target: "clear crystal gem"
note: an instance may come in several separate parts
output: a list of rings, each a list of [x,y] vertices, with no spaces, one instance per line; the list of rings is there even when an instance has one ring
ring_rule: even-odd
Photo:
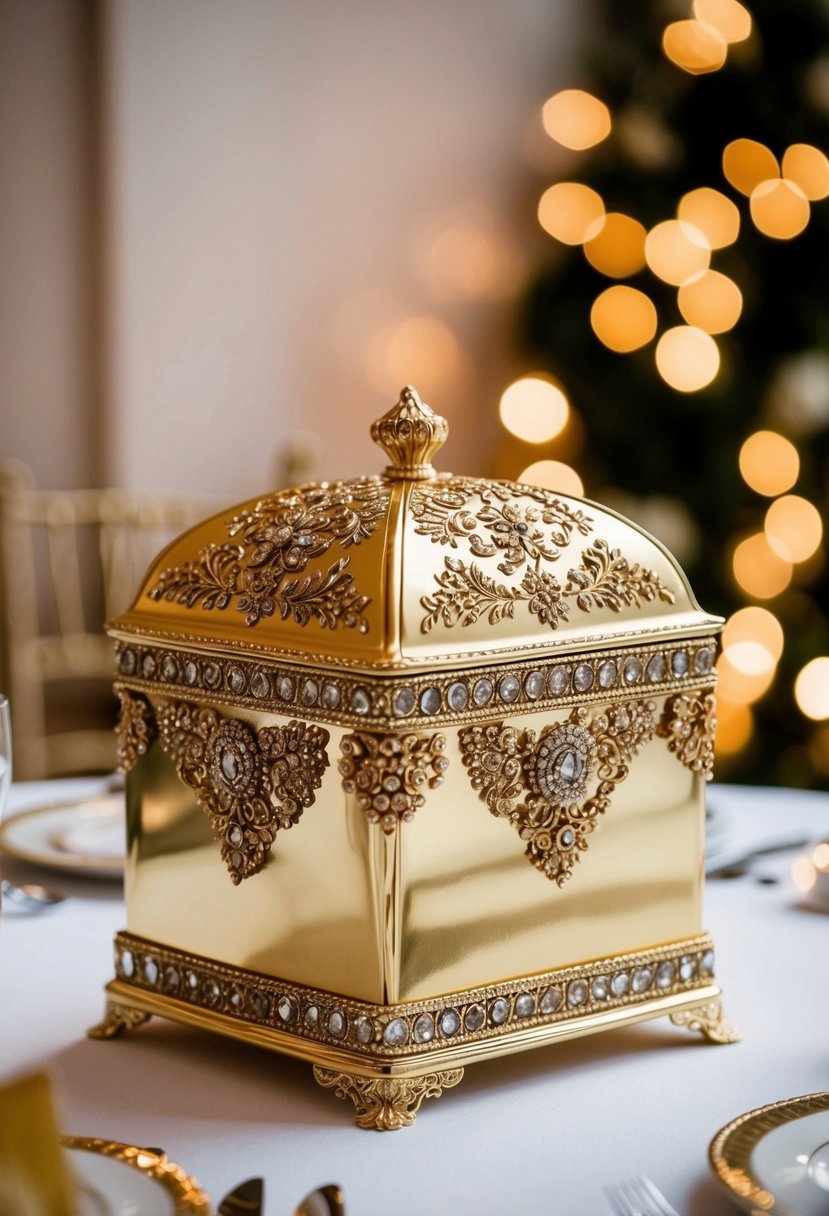
[[[699,969],[702,974],[713,975],[714,971],[715,960],[714,951],[708,948],[703,954],[700,960]]]
[[[458,711],[462,711],[468,703],[469,693],[467,685],[463,681],[458,681],[451,684],[447,691],[447,702],[451,709]]]
[[[394,1018],[385,1027],[383,1033],[383,1038],[386,1044],[393,1047],[402,1046],[408,1041],[409,1035],[409,1029],[405,1020],[401,1018]]]
[[[484,1025],[486,1018],[485,1010],[481,1004],[473,1004],[467,1008],[464,1017],[464,1025],[466,1030],[470,1032],[474,1032],[480,1029]]]
[[[629,988],[630,978],[627,972],[615,973],[610,982],[611,993],[616,997],[620,997],[625,995]]]
[[[599,685],[604,689],[612,688],[616,684],[618,673],[616,663],[612,661],[607,661],[601,665],[598,675]]]
[[[439,1020],[439,1026],[441,1033],[444,1037],[450,1037],[457,1033],[460,1026],[460,1017],[457,1011],[453,1009],[445,1009],[441,1014]]]
[[[163,660],[162,665],[162,677],[169,682],[175,681],[178,677],[178,665],[175,659],[170,655],[166,655]]]
[[[413,1037],[416,1043],[426,1043],[433,1039],[435,1031],[435,1026],[434,1019],[431,1014],[423,1013],[416,1019],[413,1030]]]
[[[233,987],[229,998],[230,1004],[234,1009],[239,1009],[243,1006],[244,996],[243,990],[237,987]]]
[[[590,988],[592,1000],[602,1001],[607,999],[610,993],[610,985],[608,976],[604,975],[593,978]]]
[[[656,653],[649,661],[647,667],[647,673],[648,679],[652,682],[659,682],[664,679],[666,671],[666,665],[665,656],[661,653]]]
[[[340,1039],[344,1038],[347,1030],[347,1021],[343,1011],[335,1010],[329,1014],[327,1025],[330,1033],[335,1038]]]
[[[187,986],[193,991],[199,988],[200,979],[198,973],[192,970],[187,972],[186,977]]]
[[[673,652],[671,656],[671,670],[673,675],[678,678],[685,676],[687,674],[689,666],[689,657],[687,652],[683,650]]]
[[[366,716],[370,711],[370,699],[368,693],[365,689],[360,687],[355,689],[352,693],[351,698],[351,707],[354,712],[361,716]]]
[[[664,961],[657,967],[656,978],[656,986],[660,989],[665,989],[670,987],[674,982],[676,971],[675,965],[673,961]]]
[[[126,649],[119,655],[119,669],[122,674],[129,675],[134,674],[137,664],[137,660],[135,652],[130,649]]]
[[[477,680],[473,688],[472,693],[473,702],[479,707],[485,706],[490,700],[493,694],[494,688],[492,681],[487,678],[482,678]]]
[[[694,660],[694,665],[697,672],[701,674],[707,674],[711,672],[714,662],[714,651],[710,648],[706,647],[697,651]]]
[[[212,978],[206,985],[206,995],[209,1000],[217,1003],[221,996],[221,988],[219,982]]]
[[[281,700],[288,702],[292,702],[294,698],[294,692],[295,686],[293,678],[284,675],[278,677],[276,681],[276,687],[277,693]]]
[[[582,692],[589,690],[592,686],[594,681],[594,674],[592,666],[588,664],[579,664],[576,668],[573,677],[573,685],[576,690]]]
[[[198,665],[192,660],[186,660],[184,667],[184,679],[188,685],[193,685],[197,682],[198,676]]]
[[[210,688],[214,689],[218,687],[221,681],[221,671],[218,665],[214,663],[209,663],[205,665],[203,674],[204,678],[204,683]]]
[[[437,687],[432,686],[425,689],[421,694],[419,701],[420,712],[425,715],[432,715],[440,711],[441,705],[441,694]]]
[[[403,717],[408,715],[413,709],[416,702],[416,695],[413,689],[409,687],[404,687],[397,690],[393,698],[393,711],[396,716]]]
[[[636,656],[631,656],[626,659],[623,669],[623,679],[626,685],[631,685],[641,681],[643,669],[641,661]]]
[[[541,994],[539,1005],[540,1013],[547,1014],[555,1012],[560,1007],[562,1000],[562,994],[560,989],[556,987],[548,987]]]
[[[557,665],[550,670],[548,677],[548,687],[551,694],[555,696],[559,696],[565,693],[569,689],[570,679],[568,669],[562,665]]]
[[[646,991],[651,985],[653,978],[653,971],[651,967],[647,966],[635,970],[632,977],[631,986],[633,992],[639,994]]]
[[[165,967],[164,974],[164,983],[167,988],[171,990],[177,990],[180,984],[180,974],[178,968],[170,964]]]
[[[257,671],[254,675],[251,681],[251,690],[254,696],[259,699],[265,699],[269,697],[270,693],[270,682],[266,674],[261,671]]]
[[[303,1019],[306,1025],[311,1028],[315,1028],[319,1025],[320,1011],[318,1006],[314,1004],[310,1004],[304,1009]]]
[[[144,655],[141,665],[142,674],[146,678],[151,678],[155,671],[156,663],[155,658],[150,652]]]
[[[232,666],[229,670],[227,676],[228,685],[233,692],[240,693],[246,688],[246,681],[244,671],[238,666]]]
[[[267,1019],[270,1009],[270,1003],[266,995],[255,989],[250,992],[250,1004],[255,1016],[261,1019]]]
[[[340,694],[339,687],[331,682],[324,684],[322,692],[322,702],[325,707],[329,709],[334,709],[338,707],[340,702]]]
[[[545,688],[545,678],[543,672],[537,670],[528,673],[524,680],[524,690],[526,695],[529,700],[534,701],[543,695]]]
[[[120,968],[123,975],[128,978],[134,976],[135,966],[135,962],[133,954],[130,950],[123,950],[121,953]]]
[[[522,1018],[532,1016],[535,1012],[536,1006],[536,1002],[534,994],[528,993],[521,993],[516,997],[514,1005],[514,1015],[518,1018]]]
[[[688,981],[694,978],[697,968],[697,959],[692,955],[685,955],[680,958],[679,965],[679,973],[681,980]]]
[[[291,1024],[297,1020],[299,1012],[298,1004],[294,997],[287,995],[281,995],[278,1000],[276,1007],[277,1013],[281,1020],[286,1023]]]
[[[319,694],[319,687],[316,681],[306,677],[302,684],[300,696],[303,705],[308,706],[312,706],[317,702]]]
[[[374,1036],[374,1026],[372,1020],[366,1016],[360,1015],[355,1019],[354,1024],[355,1035],[358,1041],[362,1044],[367,1044],[371,1042]]]
[[[501,700],[507,703],[512,703],[518,698],[521,687],[520,682],[515,675],[510,674],[503,677],[499,683],[498,690]]]
[[[579,979],[570,982],[567,992],[567,1003],[569,1007],[578,1007],[582,1005],[586,1002],[588,995],[588,985],[586,981]]]
[[[159,975],[159,969],[157,961],[151,956],[144,959],[143,968],[143,973],[146,980],[152,984],[156,983]]]
[[[494,1000],[491,1005],[489,1011],[489,1015],[491,1022],[495,1025],[501,1025],[507,1020],[509,1013],[509,1003],[504,997],[499,997]]]

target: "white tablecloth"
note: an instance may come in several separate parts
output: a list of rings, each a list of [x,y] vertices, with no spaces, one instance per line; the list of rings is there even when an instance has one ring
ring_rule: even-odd
[[[112,936],[125,922],[119,884],[54,875],[5,859],[8,878],[48,880],[73,896],[46,914],[25,916],[6,905],[0,931],[0,1079],[44,1067],[55,1081],[64,1132],[165,1147],[169,1157],[195,1175],[215,1200],[242,1178],[262,1174],[266,1181],[266,1216],[290,1216],[301,1197],[322,1182],[336,1181],[345,1188],[348,1216],[432,1216],[473,1211],[476,1216],[590,1216],[607,1212],[602,1184],[639,1172],[650,1173],[680,1212],[693,1216],[717,1216],[734,1210],[707,1172],[707,1146],[716,1129],[742,1111],[775,1100],[829,1088],[826,1012],[829,1007],[829,917],[807,909],[789,878],[790,857],[756,862],[754,876],[708,882],[705,922],[717,945],[717,978],[724,990],[726,1014],[746,1036],[737,1046],[712,1046],[665,1019],[470,1067],[459,1087],[424,1105],[415,1127],[386,1135],[356,1130],[352,1108],[315,1084],[309,1065],[157,1019],[119,1041],[88,1041],[84,1032],[103,1014],[102,986],[112,977]],[[710,792],[734,844],[790,831],[829,837],[829,794],[716,786]],[[102,788],[90,781],[14,786],[9,813]],[[775,885],[759,883],[757,875],[779,877]]]

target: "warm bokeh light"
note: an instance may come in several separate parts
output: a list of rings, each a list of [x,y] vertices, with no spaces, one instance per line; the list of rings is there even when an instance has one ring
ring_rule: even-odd
[[[809,857],[799,856],[793,860],[791,867],[791,875],[793,883],[802,893],[806,894],[812,890],[817,880],[817,872]]]
[[[724,175],[731,185],[746,196],[750,196],[757,186],[766,181],[779,177],[779,165],[773,153],[764,145],[755,140],[740,138],[729,143],[723,151],[722,162]]]
[[[533,463],[524,469],[517,478],[518,482],[537,486],[575,497],[584,497],[584,486],[576,470],[563,462],[552,460],[542,460]]]
[[[732,651],[745,643],[751,643],[763,649],[776,662],[781,658],[784,644],[784,634],[782,626],[775,615],[763,607],[753,605],[738,610],[727,621],[723,631],[722,639],[723,649]]]
[[[727,43],[717,29],[701,21],[693,19],[685,19],[668,25],[663,34],[662,44],[665,55],[678,66],[690,74],[697,75],[714,71],[722,67],[725,62],[727,53]]]
[[[806,560],[813,555],[821,543],[823,531],[821,516],[816,507],[809,501],[796,495],[787,495],[775,500],[768,508],[765,519],[765,534],[770,546],[780,557],[789,562],[798,563]]]
[[[678,293],[678,305],[683,318],[691,325],[696,326],[710,334],[723,333],[733,328],[742,313],[743,295],[734,281],[720,272],[709,269],[680,287]]]
[[[426,315],[406,318],[395,324],[380,329],[368,342],[365,354],[365,371],[372,385],[385,396],[399,392],[399,384],[415,382],[423,388],[424,393],[433,393],[456,383],[465,369],[464,354],[452,331],[438,318]]]
[[[611,118],[609,108],[593,95],[580,89],[566,89],[557,93],[547,100],[543,107],[542,118],[544,129],[550,137],[562,145],[573,150],[583,150],[594,146],[606,138],[611,132]]]
[[[824,841],[816,845],[812,853],[812,861],[816,868],[823,870],[829,870],[829,842]]]
[[[717,659],[718,684],[718,693],[724,700],[734,704],[752,704],[766,693],[774,678],[776,665],[768,654],[759,646],[756,650],[764,655],[765,663],[762,667],[755,661],[754,670],[745,670],[732,661],[731,652],[725,651]],[[745,647],[752,643],[744,643]]]
[[[559,386],[547,378],[539,376],[527,376],[519,379],[507,387],[501,397],[499,411],[501,420],[506,429],[519,438],[529,443],[543,443],[552,439],[562,431],[568,420],[569,408],[567,398]]]
[[[607,214],[599,232],[584,243],[584,252],[589,262],[602,273],[613,278],[624,278],[636,273],[645,265],[645,247],[646,230],[640,222],[620,212],[612,212]]]
[[[471,223],[456,223],[448,226],[438,233],[422,251],[422,273],[429,286],[442,298],[453,301],[471,299],[500,299],[514,290],[517,278],[516,269],[520,262],[515,249],[502,233]]]
[[[740,703],[733,703],[726,700],[718,692],[717,713],[717,728],[715,740],[715,753],[720,756],[733,755],[742,750],[748,742],[753,731],[754,723],[752,711],[748,705]]]
[[[795,699],[799,709],[808,718],[819,721],[829,718],[829,656],[820,656],[807,663],[797,676],[794,689]]]
[[[603,219],[605,212],[604,204],[598,193],[584,184],[575,182],[559,182],[548,188],[541,197],[538,209],[539,222],[548,234],[565,244],[574,245],[582,244],[592,233],[593,226]]]
[[[648,265],[655,275],[672,285],[679,286],[709,268],[711,250],[702,231],[686,221],[674,219],[660,222],[648,233],[645,242],[645,254]]]
[[[810,216],[810,204],[800,187],[788,179],[775,179],[761,182],[753,191],[750,198],[750,213],[755,226],[765,235],[780,240],[792,239],[801,233],[808,224]]]
[[[817,201],[829,197],[829,158],[816,147],[806,144],[795,144],[786,149],[782,159],[782,172],[784,177],[798,185],[808,200]]]
[[[736,241],[740,227],[740,213],[733,201],[719,191],[709,187],[701,187],[685,194],[680,201],[677,213],[679,219],[691,224],[703,234],[712,249],[720,249],[730,245]]]
[[[750,37],[752,27],[751,13],[737,0],[694,0],[692,8],[695,17],[700,21],[714,28],[727,43],[741,42]]]
[[[664,381],[671,387],[680,392],[693,392],[701,390],[712,382],[716,376],[720,365],[719,351],[713,338],[702,330],[693,326],[678,326],[664,332],[657,343],[655,355],[657,368]]]
[[[744,441],[739,454],[739,466],[742,477],[751,489],[767,497],[775,497],[788,491],[797,481],[800,471],[800,458],[797,449],[788,439],[774,431],[762,430],[751,435]]]
[[[597,337],[610,349],[618,353],[628,353],[645,345],[655,337],[657,325],[657,315],[655,306],[648,296],[639,290],[623,285],[614,285],[601,293],[594,302],[590,315],[591,325]]]
[[[735,549],[732,560],[733,573],[737,584],[749,595],[758,599],[770,599],[780,594],[789,586],[792,576],[792,566],[790,562],[783,559],[770,547],[764,533],[757,533],[740,542]]]

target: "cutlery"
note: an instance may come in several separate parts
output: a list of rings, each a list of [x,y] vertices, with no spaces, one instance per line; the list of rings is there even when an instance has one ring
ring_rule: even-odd
[[[738,877],[745,873],[749,862],[755,858],[769,855],[779,852],[802,847],[809,843],[809,838],[788,836],[776,838],[761,846],[743,849],[722,850],[706,858],[705,872],[707,878],[716,877],[727,878]]]
[[[641,1175],[628,1180],[617,1182],[604,1189],[614,1216],[678,1216],[677,1212],[668,1202],[653,1182],[647,1176]]]
[[[40,912],[64,901],[67,897],[63,894],[38,884],[28,883],[17,885],[7,880],[2,880],[0,887],[3,897],[28,912]]]
[[[345,1216],[345,1210],[343,1194],[338,1184],[327,1184],[312,1192],[301,1202],[294,1213],[294,1216]]]
[[[263,1205],[263,1198],[264,1184],[262,1178],[251,1178],[233,1188],[221,1201],[218,1207],[218,1216],[261,1216]]]

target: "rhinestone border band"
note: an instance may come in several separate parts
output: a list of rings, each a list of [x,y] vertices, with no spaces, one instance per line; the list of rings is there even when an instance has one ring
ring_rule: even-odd
[[[496,714],[540,711],[624,697],[639,689],[655,695],[714,684],[717,642],[713,635],[664,645],[644,645],[603,652],[477,668],[469,674],[367,677],[356,673],[312,672],[301,666],[206,654],[143,643],[120,643],[116,646],[118,679],[128,688],[149,693],[179,694],[272,713],[295,714],[324,721],[382,729],[417,729],[417,724],[464,723],[486,720]]]
[[[371,1004],[219,963],[124,932],[114,937],[116,979],[140,991],[154,992],[185,1005],[223,1014],[244,1023],[271,1028],[310,1043],[346,1049],[368,1059],[386,1061],[415,1058],[455,1044],[472,1044],[514,1034],[531,1027],[565,1023],[579,1017],[644,1004],[656,997],[690,994],[713,983],[714,955],[712,938],[706,933],[668,946],[625,954],[425,1000],[390,1006]]]

